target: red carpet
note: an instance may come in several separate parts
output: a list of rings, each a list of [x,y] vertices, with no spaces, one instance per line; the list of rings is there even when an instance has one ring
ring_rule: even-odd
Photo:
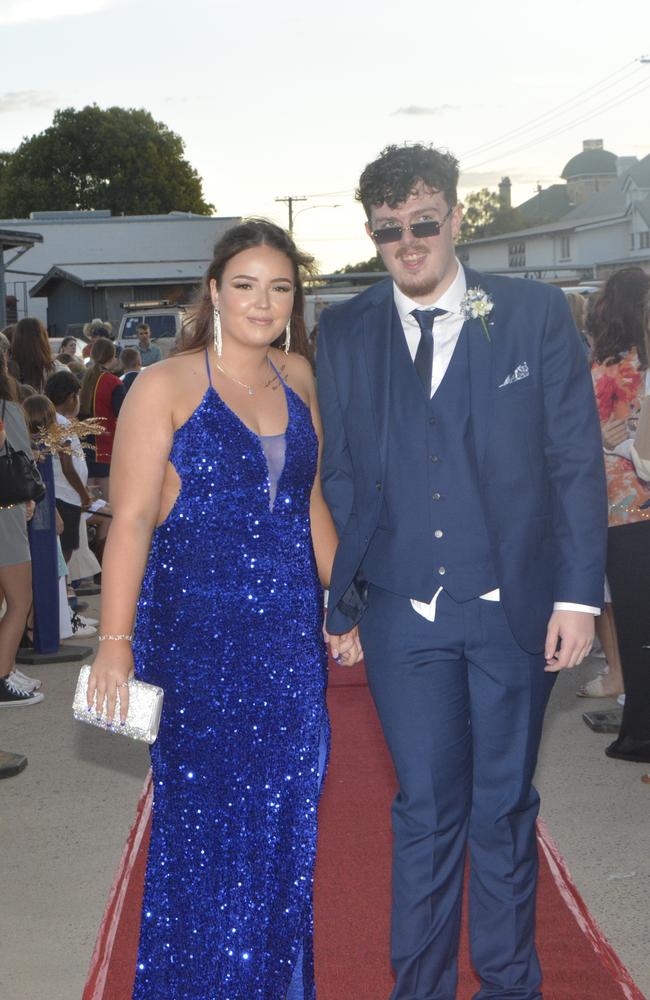
[[[388,955],[388,922],[390,891],[390,844],[389,809],[394,790],[394,777],[362,671],[332,666],[328,699],[333,727],[333,742],[330,766],[320,809],[320,835],[315,897],[316,919],[316,963],[319,1000],[387,1000],[392,984]],[[588,913],[544,827],[540,823],[540,876],[538,914],[538,948],[545,973],[544,1000],[645,1000]],[[148,836],[150,785],[147,781],[96,944],[83,1000],[130,1000]],[[458,1000],[469,1000],[479,987],[470,966],[465,927],[461,952]]]

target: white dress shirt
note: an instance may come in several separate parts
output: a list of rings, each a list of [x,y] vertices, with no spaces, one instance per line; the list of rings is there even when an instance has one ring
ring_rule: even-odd
[[[446,310],[446,315],[435,318],[434,326],[434,346],[431,383],[431,397],[435,394],[443,379],[450,362],[465,320],[461,310],[461,303],[467,289],[466,278],[463,268],[457,260],[457,273],[451,285],[435,302],[425,306],[409,298],[393,283],[394,300],[411,356],[414,361],[421,335],[421,329],[415,317],[411,314],[414,309],[438,308]],[[444,588],[439,587],[429,604],[411,599],[412,607],[424,617],[431,621],[435,621],[437,599]],[[580,611],[596,615],[600,614],[599,608],[564,602],[556,602],[553,610],[567,610]],[[497,589],[480,596],[483,600],[500,601],[500,591]]]

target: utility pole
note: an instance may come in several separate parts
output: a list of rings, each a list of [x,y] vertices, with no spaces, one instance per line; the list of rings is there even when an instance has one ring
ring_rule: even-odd
[[[301,201],[305,201],[308,199],[304,196],[288,196],[284,197],[276,197],[274,201],[279,202],[287,203],[288,207],[289,225],[289,233],[293,234],[293,203]]]

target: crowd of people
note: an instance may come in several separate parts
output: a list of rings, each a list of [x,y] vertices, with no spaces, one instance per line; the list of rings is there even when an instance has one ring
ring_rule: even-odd
[[[605,750],[610,757],[650,763],[650,540],[650,376],[647,359],[650,342],[650,276],[639,267],[629,267],[613,273],[599,292],[583,301],[583,313],[571,308],[577,325],[586,340],[601,427],[609,503],[607,567],[603,612],[596,620],[596,630],[605,659],[604,669],[578,691],[578,696],[590,698],[618,698],[623,705],[622,724],[616,740]]]
[[[640,267],[616,271],[589,301],[577,294],[568,300],[581,341],[574,335],[564,299],[557,289],[470,272],[454,256],[462,213],[456,197],[457,163],[446,151],[390,146],[363,172],[359,188],[371,235],[392,279],[321,315],[316,383],[309,360],[300,273],[312,263],[279,226],[255,219],[233,228],[217,243],[188,339],[168,362],[142,330],[139,349],[117,354],[107,325],[93,320],[79,372],[75,344],[53,358],[43,324],[29,318],[16,324],[0,354],[1,436],[38,457],[47,490],[42,500],[0,511],[0,582],[7,607],[0,625],[0,706],[32,705],[43,699],[40,682],[17,671],[14,660],[21,641],[40,649],[59,642],[62,602],[68,628],[94,631],[97,623],[68,611],[66,584],[90,564],[102,573],[102,624],[87,703],[117,725],[126,718],[131,676],[164,687],[166,709],[152,753],[155,798],[134,999],[198,990],[205,978],[241,993],[303,998],[313,993],[311,890],[320,792],[329,742],[322,587],[331,588],[326,637],[335,658],[353,665],[364,654],[370,686],[401,787],[394,807],[393,997],[422,996],[422,982],[453,996],[466,845],[471,857],[472,956],[481,979],[503,986],[515,965],[529,996],[538,995],[540,972],[534,946],[536,792],[532,785],[545,707],[558,671],[579,664],[592,645],[594,615],[608,667],[577,693],[584,697],[625,696],[620,733],[606,752],[617,759],[650,762],[650,383],[650,278]],[[499,383],[486,382],[498,331],[511,353],[499,357]],[[606,576],[604,580],[606,479],[608,514]]]
[[[7,442],[15,450],[34,454],[46,493],[40,501],[0,509],[0,610],[0,703],[0,707],[32,706],[43,700],[42,680],[25,675],[16,665],[15,658],[20,648],[46,656],[58,651],[62,640],[95,636],[97,620],[80,615],[76,590],[81,582],[99,579],[103,548],[110,521],[109,488],[110,459],[117,418],[123,399],[143,365],[160,359],[158,347],[151,344],[149,327],[137,330],[142,350],[148,352],[144,362],[139,348],[124,348],[118,357],[110,323],[95,319],[83,328],[88,342],[82,351],[76,337],[63,337],[58,354],[53,354],[45,326],[37,319],[28,316],[0,333],[0,398],[3,414],[0,426],[0,448]],[[75,429],[89,419],[94,433],[83,433],[81,438]]]

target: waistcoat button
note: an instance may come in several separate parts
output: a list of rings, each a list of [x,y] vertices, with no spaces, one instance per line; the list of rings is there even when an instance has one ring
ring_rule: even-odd
[[[438,538],[442,538],[444,533],[441,529],[437,529],[434,533],[435,538],[440,539]]]
[[[438,570],[439,575],[445,575],[446,571],[446,568],[444,567],[440,567]]]
[[[432,495],[432,499],[435,501],[441,499],[441,494],[438,492],[434,492]]]

